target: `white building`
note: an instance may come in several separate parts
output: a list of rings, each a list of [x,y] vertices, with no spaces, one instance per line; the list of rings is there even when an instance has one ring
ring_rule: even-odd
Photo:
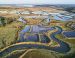
[[[21,14],[31,14],[31,12],[29,11],[22,11]]]
[[[60,13],[51,13],[51,12],[48,14],[54,15],[58,15]]]
[[[23,17],[21,17],[17,20],[24,23],[26,23],[26,22]]]
[[[35,11],[31,13],[39,15],[43,14],[43,11]]]
[[[44,10],[42,15],[49,15],[49,13],[45,11]]]
[[[16,10],[11,10],[13,11],[9,11],[9,14],[17,14],[18,11]]]
[[[35,11],[31,13],[34,13],[32,14],[43,15],[49,15],[49,13],[45,11]]]
[[[0,11],[0,13],[8,13],[8,11]]]

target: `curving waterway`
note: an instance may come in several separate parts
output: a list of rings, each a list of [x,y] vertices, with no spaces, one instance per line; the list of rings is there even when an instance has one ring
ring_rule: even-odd
[[[52,27],[58,30],[50,35],[51,39],[52,40],[56,41],[59,45],[60,46],[51,47],[47,45],[43,44],[35,43],[32,44],[32,43],[29,44],[25,42],[22,42],[11,45],[10,46],[5,48],[1,51],[0,52],[0,57],[6,56],[7,55],[12,52],[16,50],[27,49],[25,48],[32,49],[30,48],[34,49],[32,48],[36,49],[34,48],[39,49],[45,49],[55,51],[61,53],[65,53],[69,51],[70,49],[69,45],[66,43],[60,40],[58,40],[60,39],[56,37],[57,34],[61,34],[62,30],[62,28],[57,26],[56,27]]]

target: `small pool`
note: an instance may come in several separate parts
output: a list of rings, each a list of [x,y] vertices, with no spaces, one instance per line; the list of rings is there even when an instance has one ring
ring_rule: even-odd
[[[63,34],[67,37],[75,37],[75,31],[66,31],[68,32],[63,32]]]
[[[53,16],[55,20],[60,20],[64,21],[71,20],[73,18],[71,16],[67,16],[59,14],[60,15],[51,15]]]

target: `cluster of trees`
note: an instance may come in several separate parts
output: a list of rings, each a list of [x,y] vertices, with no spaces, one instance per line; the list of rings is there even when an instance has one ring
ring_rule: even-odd
[[[1,17],[0,18],[0,26],[5,26],[5,25],[10,23],[13,22],[14,18],[9,17],[11,18]]]
[[[73,7],[68,7],[70,8],[65,8],[66,11],[70,12],[75,13],[75,8]]]
[[[0,17],[0,26],[5,26],[5,18],[4,17]]]

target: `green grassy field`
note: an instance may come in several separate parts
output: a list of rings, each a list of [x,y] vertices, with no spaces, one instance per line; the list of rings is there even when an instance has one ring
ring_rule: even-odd
[[[15,43],[18,38],[18,33],[21,28],[18,26],[21,26],[23,24],[19,22],[12,22],[12,23],[7,25],[3,27],[0,27],[0,49],[9,45]]]
[[[67,53],[63,54],[59,53],[49,50],[42,49],[38,49],[28,52],[26,55],[25,54],[23,58],[74,58],[75,56],[75,39],[69,39],[60,34],[56,35],[56,37],[63,41],[68,43],[70,46],[71,50]],[[18,39],[18,32],[22,29],[21,25],[22,26],[24,25],[20,22],[13,22],[9,24],[8,24],[5,26],[4,27],[0,27],[0,50],[5,47],[10,45],[14,43],[16,43],[16,42]],[[22,51],[18,50],[20,51],[15,51],[12,53],[11,53],[14,57],[15,58],[19,56],[24,53],[25,53],[25,49],[24,51]],[[58,44],[59,43],[52,41],[54,42],[50,45],[54,46]],[[66,28],[62,27],[67,30],[66,27],[64,27]],[[10,54],[9,57],[7,58],[10,58]],[[28,49],[27,49],[26,50],[30,50]],[[16,57],[16,55],[17,55],[17,56]]]

